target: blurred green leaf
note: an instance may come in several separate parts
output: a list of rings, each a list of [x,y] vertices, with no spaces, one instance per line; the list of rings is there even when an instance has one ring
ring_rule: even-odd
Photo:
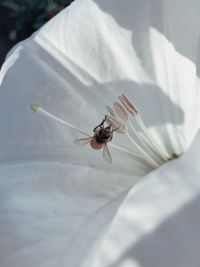
[[[41,27],[44,23],[50,19],[59,12],[65,7],[71,4],[72,0],[5,0],[1,2],[11,9],[9,18],[12,20],[13,28],[10,32],[16,32],[16,39],[21,40],[29,36],[34,31]]]

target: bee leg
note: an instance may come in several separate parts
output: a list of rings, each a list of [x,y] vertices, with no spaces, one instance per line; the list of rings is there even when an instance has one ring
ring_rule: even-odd
[[[104,124],[106,120],[106,114],[105,117],[100,125],[100,128],[103,129],[104,129]]]
[[[111,131],[112,134],[113,132],[118,130],[120,127],[117,128]]]
[[[101,124],[97,125],[93,130],[93,132],[97,132],[97,130],[100,126],[101,128]]]
[[[95,133],[100,126],[101,129],[106,120],[106,115],[102,122],[93,129],[93,133],[94,131]]]
[[[101,128],[103,126],[106,120],[106,114],[105,117],[101,123],[100,126]]]

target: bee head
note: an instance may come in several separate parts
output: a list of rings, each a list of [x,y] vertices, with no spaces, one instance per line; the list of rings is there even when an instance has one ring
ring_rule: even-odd
[[[111,127],[113,126],[111,125],[108,126],[104,128],[103,128],[106,133],[112,133]]]

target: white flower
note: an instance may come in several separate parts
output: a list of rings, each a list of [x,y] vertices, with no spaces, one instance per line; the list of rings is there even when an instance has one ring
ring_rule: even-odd
[[[0,198],[0,263],[1,267],[20,267],[35,266],[50,267],[65,266],[74,267],[141,266],[146,267],[165,266],[199,266],[198,254],[195,249],[199,247],[198,231],[195,205],[192,206],[192,212],[186,212],[192,222],[187,222],[185,214],[176,221],[176,229],[171,222],[163,231],[158,227],[163,224],[184,205],[199,193],[199,184],[198,149],[187,152],[199,127],[199,82],[197,61],[199,1],[170,2],[164,1],[128,1],[126,5],[119,0],[100,1],[84,0],[76,0],[71,6],[63,11],[27,40],[17,45],[9,54],[1,72],[0,81],[1,85],[0,112],[1,129],[0,134]],[[73,145],[73,140],[85,133],[91,135],[93,127],[102,120],[105,113],[105,105],[110,105],[123,93],[137,105],[141,113],[122,122],[117,110],[126,106],[127,110],[123,113],[124,119],[130,108],[124,96],[112,109],[110,119],[120,121],[124,134],[115,134],[111,144],[117,145],[110,148],[113,159],[113,164],[106,164],[102,159],[102,154],[87,147],[81,148]],[[58,118],[64,125],[37,115],[30,111],[30,103],[36,103],[44,109],[38,108],[42,113],[51,112],[48,116]],[[169,248],[178,249],[176,238],[178,230],[182,231],[178,235],[183,251],[179,250],[178,258],[173,261],[173,254]],[[179,155],[186,153],[177,160],[167,162],[174,155]],[[182,225],[187,233],[189,244],[184,240],[185,232],[180,229]],[[157,248],[154,259],[151,252],[152,246]],[[142,179],[141,178],[153,169],[155,170]],[[168,233],[173,241],[168,243]],[[142,151],[149,155],[147,159]],[[152,161],[158,165],[151,166]],[[161,255],[165,256],[161,263]],[[137,181],[141,181],[134,187]]]

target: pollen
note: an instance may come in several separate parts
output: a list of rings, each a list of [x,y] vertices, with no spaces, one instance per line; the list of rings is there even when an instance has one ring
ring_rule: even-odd
[[[121,102],[127,111],[131,114],[135,116],[139,115],[139,110],[134,106],[136,105],[133,105],[129,99],[123,94],[123,95],[118,97]]]
[[[133,151],[138,151],[138,154],[145,159],[148,164],[153,168],[156,168],[171,159],[177,158],[170,155],[164,146],[154,139],[152,135],[148,131],[141,118],[139,111],[134,104],[130,101],[128,97],[124,95],[118,96],[119,102],[114,102],[113,108],[107,106],[107,110],[110,115],[106,115],[106,119],[107,123],[112,124],[112,127],[117,129],[115,132],[125,134],[133,146],[134,147]]]

